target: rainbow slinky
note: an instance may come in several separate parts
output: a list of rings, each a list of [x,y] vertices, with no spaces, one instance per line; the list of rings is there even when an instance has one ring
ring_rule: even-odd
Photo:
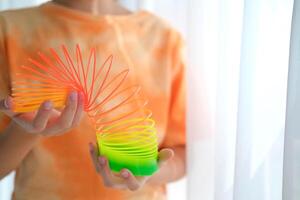
[[[128,168],[135,176],[145,176],[153,174],[157,169],[157,157],[158,153],[157,135],[154,121],[151,117],[151,111],[145,108],[147,101],[139,96],[140,87],[135,85],[124,87],[129,70],[125,69],[115,75],[111,75],[113,57],[109,56],[101,66],[97,68],[96,59],[96,50],[92,48],[85,64],[80,47],[76,45],[75,59],[73,59],[67,48],[62,46],[62,57],[54,49],[50,48],[50,55],[46,55],[38,51],[38,60],[29,58],[29,66],[22,65],[23,72],[16,74],[17,80],[13,82],[12,93],[14,104],[14,111],[19,113],[36,111],[39,107],[41,103],[47,100],[51,100],[55,108],[64,108],[67,95],[70,91],[76,91],[84,93],[84,108],[91,121],[94,123],[100,155],[106,156],[109,161],[110,168],[114,171],[118,172],[124,168]]]

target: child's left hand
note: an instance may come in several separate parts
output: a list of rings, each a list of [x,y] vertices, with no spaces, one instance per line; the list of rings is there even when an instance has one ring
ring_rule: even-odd
[[[97,155],[98,149],[91,143],[89,144],[90,148],[90,154],[93,161],[94,166],[96,170],[102,177],[105,186],[113,188],[122,189],[128,189],[132,191],[135,191],[141,188],[151,177],[152,176],[135,176],[127,169],[123,169],[118,173],[112,172],[109,167],[108,160],[103,156],[99,156]],[[163,149],[159,152],[158,157],[158,165],[160,169],[163,164],[164,164],[170,159],[174,156],[173,150],[169,149]]]

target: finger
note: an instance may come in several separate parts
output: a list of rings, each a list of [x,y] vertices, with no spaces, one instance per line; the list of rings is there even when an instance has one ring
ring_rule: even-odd
[[[80,92],[78,95],[77,106],[76,112],[74,116],[74,118],[72,124],[73,127],[78,125],[79,124],[81,119],[83,115],[84,107],[84,98],[83,93]]]
[[[138,190],[140,188],[140,184],[139,182],[129,170],[125,169],[121,170],[121,173],[120,173],[126,184],[129,190],[134,191]]]
[[[76,111],[77,105],[77,92],[71,92],[68,97],[68,101],[67,104],[62,112],[62,113],[57,123],[60,129],[69,129],[72,125],[73,119]]]
[[[98,156],[97,152],[94,152],[94,156],[97,167],[98,165],[99,172],[101,175],[107,187],[108,186],[112,186],[112,183],[113,175],[109,167],[109,165],[107,159],[103,156]],[[97,146],[97,150],[99,150],[98,148]]]
[[[12,110],[13,104],[12,99],[11,97],[7,97],[7,98],[0,100],[0,111],[7,115],[11,117],[15,115],[16,113],[15,114]]]
[[[89,145],[90,155],[93,162],[95,168],[98,173],[100,173],[100,167],[97,160],[97,152],[94,145],[92,144],[94,143],[89,143]]]
[[[109,165],[107,159],[103,156],[99,156],[98,158],[98,162],[100,166],[100,173],[103,179],[104,183],[107,187],[112,187],[116,184],[120,184],[115,181],[114,180],[113,175],[109,167]]]
[[[163,149],[159,152],[158,157],[158,166],[160,167],[162,166],[174,156],[174,151],[172,149],[166,148],[164,149]]]
[[[109,162],[108,161],[104,156],[100,156],[99,158],[98,156],[98,163],[99,163],[101,167],[100,171],[104,184],[108,187],[110,187],[118,189],[126,189],[127,187],[122,178],[116,176],[111,170],[109,166]]]
[[[34,130],[34,131],[39,132],[43,131],[46,127],[52,110],[52,105],[51,101],[45,101],[40,107],[33,121],[32,126]]]

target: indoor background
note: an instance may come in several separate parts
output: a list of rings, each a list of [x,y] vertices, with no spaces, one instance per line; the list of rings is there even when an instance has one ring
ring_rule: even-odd
[[[170,184],[168,188],[170,200],[198,199],[209,200],[300,200],[300,192],[300,66],[300,0],[294,0],[145,0],[122,0],[123,4],[132,10],[145,9],[155,13],[163,18],[180,31],[185,38],[187,50],[188,110],[187,122],[188,132],[188,171],[187,178],[177,183]],[[0,6],[1,10],[37,5],[46,1],[38,0],[0,0]],[[0,182],[0,200],[8,200],[11,193],[13,181],[11,175]]]

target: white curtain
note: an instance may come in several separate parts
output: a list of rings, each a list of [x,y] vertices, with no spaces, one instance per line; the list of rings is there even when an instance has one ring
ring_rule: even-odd
[[[180,31],[186,39],[188,60],[187,76],[188,82],[188,179],[171,185],[169,189],[170,199],[186,199],[219,200],[293,200],[300,199],[300,148],[299,135],[300,127],[298,122],[300,110],[300,57],[299,19],[300,11],[299,1],[295,0],[293,19],[292,23],[293,0],[190,0],[186,1],[178,0],[120,0],[123,4],[133,10],[140,9],[147,9],[164,18]],[[0,8],[7,8],[11,6],[24,6],[36,4],[43,1],[23,1],[1,1]],[[2,194],[10,194],[9,183],[13,182],[7,178],[0,186],[0,199],[6,200]],[[290,46],[291,24],[293,25],[293,32]],[[292,52],[289,58],[289,48]],[[185,181],[188,187],[185,191]]]
[[[290,36],[293,0],[201,0],[199,1],[190,1],[188,23],[189,30],[187,37],[189,48],[189,101],[188,124],[189,142],[188,199],[221,200],[282,200],[284,134]],[[293,180],[299,179],[299,162],[297,170],[298,176]],[[296,186],[290,183],[290,187]]]

